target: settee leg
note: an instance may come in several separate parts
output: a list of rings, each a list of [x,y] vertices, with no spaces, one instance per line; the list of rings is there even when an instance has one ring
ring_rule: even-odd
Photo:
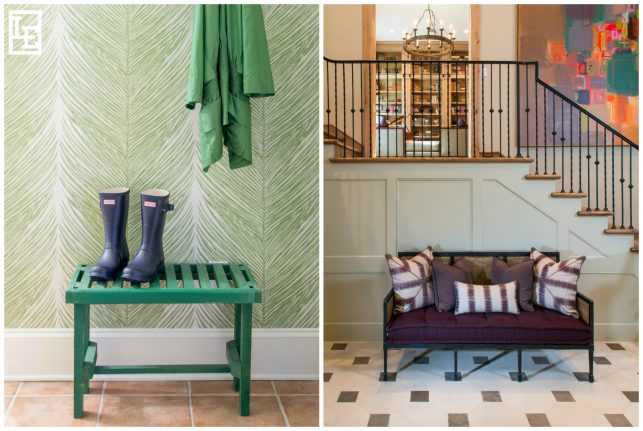
[[[517,357],[517,372],[510,372],[510,377],[512,381],[522,382],[527,380],[527,377],[522,368],[522,350],[520,349],[516,349]]]
[[[594,348],[593,346],[588,349],[589,369],[589,382],[592,383],[594,382],[594,372],[593,374],[594,366],[594,360],[593,362],[594,354]]]
[[[445,380],[450,381],[459,381],[463,378],[461,374],[458,370],[458,351],[454,349],[453,353],[454,355],[454,371],[452,372],[445,372]]]
[[[388,379],[388,349],[385,347],[384,346],[383,352],[384,356],[383,360],[383,364],[384,366],[382,379],[383,381],[387,381]]]

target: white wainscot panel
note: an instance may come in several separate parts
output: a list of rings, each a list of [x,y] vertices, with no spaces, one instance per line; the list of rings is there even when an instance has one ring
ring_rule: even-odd
[[[420,250],[429,245],[441,250],[470,250],[472,246],[473,229],[472,202],[472,181],[467,179],[398,179],[397,225],[398,251]]]
[[[504,250],[527,251],[534,247],[546,250],[558,250],[557,227],[556,221],[496,180],[485,180],[481,181],[480,211],[481,217],[477,225],[481,231],[481,250]]]
[[[326,257],[339,256],[384,256],[386,248],[386,180],[379,180],[332,179],[324,182],[324,248]]]

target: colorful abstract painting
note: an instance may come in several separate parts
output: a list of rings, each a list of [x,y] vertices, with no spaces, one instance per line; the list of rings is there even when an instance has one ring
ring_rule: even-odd
[[[518,55],[520,60],[537,60],[540,65],[540,78],[580,104],[634,141],[638,143],[638,76],[639,72],[638,57],[638,30],[639,10],[638,5],[612,4],[607,5],[520,5],[518,9]]]

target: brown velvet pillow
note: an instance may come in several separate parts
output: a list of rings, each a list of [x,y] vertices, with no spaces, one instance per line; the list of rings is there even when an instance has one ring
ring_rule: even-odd
[[[517,292],[519,305],[522,310],[530,312],[535,310],[532,303],[534,288],[533,266],[534,262],[529,260],[519,263],[510,267],[503,261],[494,257],[491,268],[491,279],[493,284],[508,283],[512,281],[516,281],[518,286]]]
[[[472,283],[472,263],[464,259],[458,259],[453,266],[444,263],[438,259],[434,259],[432,263],[433,286],[436,306],[436,309],[441,312],[452,311],[455,306],[455,282]]]

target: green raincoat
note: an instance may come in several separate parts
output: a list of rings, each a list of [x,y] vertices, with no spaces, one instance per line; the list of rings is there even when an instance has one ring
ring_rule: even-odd
[[[252,164],[250,97],[259,97],[275,95],[261,5],[196,5],[194,9],[194,19],[191,60],[186,105],[190,109],[194,109],[196,103],[202,103],[199,115],[200,143],[200,157],[203,170],[207,172],[208,168],[222,157],[223,144],[228,147],[230,168],[234,169]]]

